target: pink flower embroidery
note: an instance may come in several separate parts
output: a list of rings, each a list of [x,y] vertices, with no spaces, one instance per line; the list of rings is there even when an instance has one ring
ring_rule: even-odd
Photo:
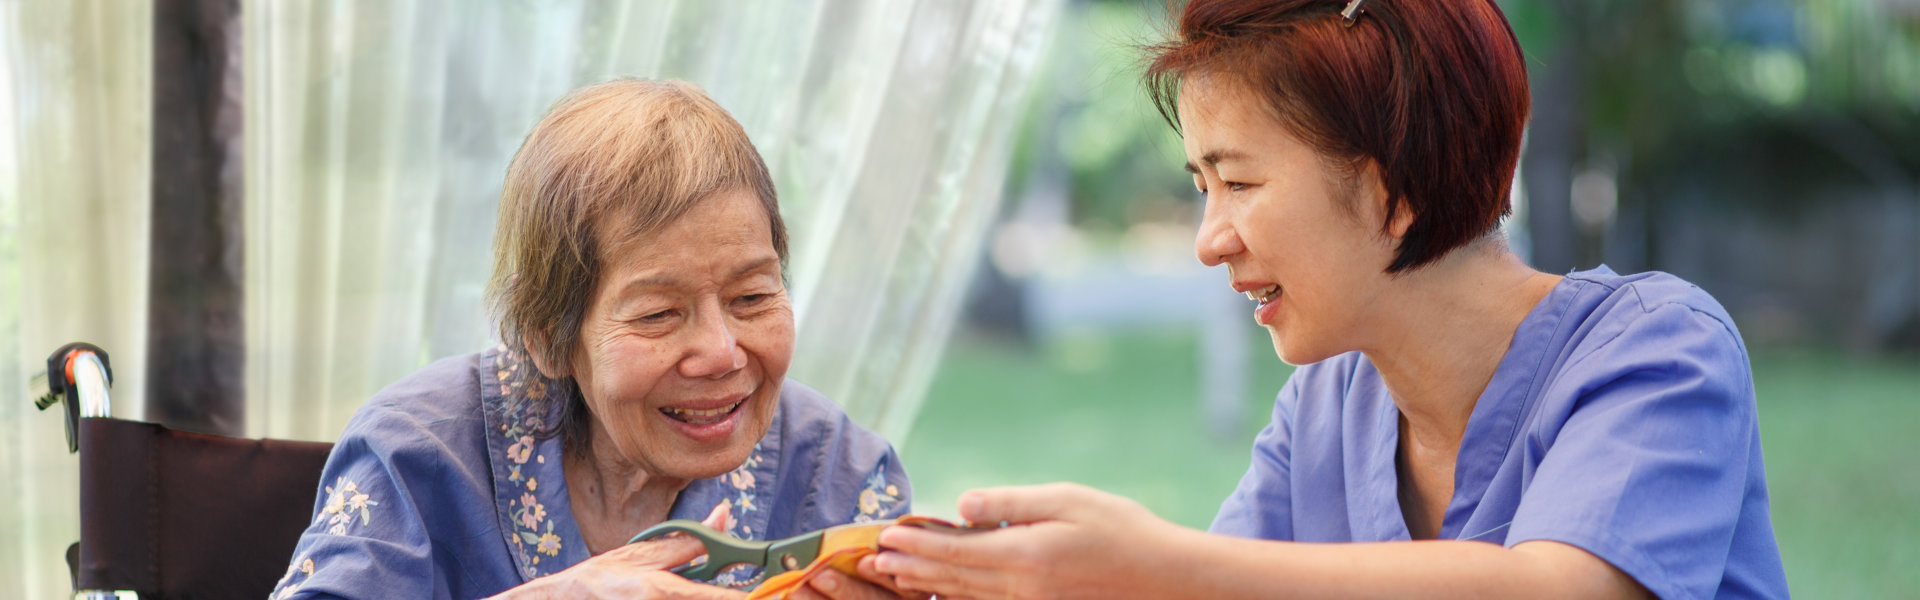
[[[520,437],[518,442],[509,446],[507,450],[508,457],[516,463],[525,464],[531,456],[532,448],[534,444],[534,439],[532,436],[524,435]]]
[[[525,505],[527,506],[522,512],[520,521],[523,526],[529,529],[537,529],[538,525],[546,516],[546,512],[543,505],[536,502]]]

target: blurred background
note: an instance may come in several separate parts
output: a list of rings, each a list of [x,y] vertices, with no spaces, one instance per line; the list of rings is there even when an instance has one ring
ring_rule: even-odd
[[[1203,528],[1245,468],[1250,444],[1288,372],[1221,273],[1199,266],[1190,247],[1199,208],[1177,139],[1143,98],[1137,45],[1156,39],[1167,13],[1159,0],[813,0],[790,2],[604,1],[202,2],[231,8],[200,28],[227,36],[214,76],[177,70],[179,0],[0,0],[0,347],[1,431],[0,596],[54,597],[68,589],[61,552],[77,537],[75,468],[55,415],[30,409],[32,377],[49,351],[70,340],[94,341],[113,353],[116,414],[239,435],[331,440],[371,392],[435,358],[482,349],[492,334],[480,305],[500,177],[525,131],[566,89],[616,76],[675,77],[699,83],[744,124],[774,171],[795,245],[791,273],[801,336],[794,372],[901,447],[922,512],[950,515],[957,494],[976,486],[1074,480],[1126,495],[1179,523]],[[1777,533],[1794,593],[1808,597],[1915,597],[1920,589],[1920,262],[1920,0],[1501,0],[1527,54],[1535,105],[1507,229],[1516,246],[1539,269],[1666,270],[1702,286],[1729,308],[1751,348]],[[181,136],[218,156],[215,169],[180,165]],[[172,104],[186,81],[215,92],[195,104]]]

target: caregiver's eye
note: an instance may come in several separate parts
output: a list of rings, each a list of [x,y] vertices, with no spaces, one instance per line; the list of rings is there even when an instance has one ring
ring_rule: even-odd
[[[1250,188],[1251,186],[1245,183],[1231,182],[1223,182],[1229,191],[1236,192],[1243,191]]]

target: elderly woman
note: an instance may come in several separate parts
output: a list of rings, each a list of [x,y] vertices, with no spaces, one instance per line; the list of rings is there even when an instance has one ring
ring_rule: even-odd
[[[1171,41],[1154,49],[1149,88],[1183,135],[1189,170],[1207,202],[1195,249],[1202,263],[1228,266],[1232,286],[1256,303],[1251,317],[1268,330],[1280,359],[1300,366],[1278,394],[1271,423],[1256,439],[1251,467],[1206,534],[1176,527],[1123,499],[1074,485],[976,490],[959,499],[960,514],[974,522],[1012,522],[1007,530],[962,536],[898,527],[886,529],[876,567],[909,587],[965,597],[1234,598],[1275,597],[1785,597],[1787,585],[1770,523],[1751,374],[1742,340],[1724,309],[1705,292],[1667,273],[1617,274],[1604,267],[1560,276],[1534,271],[1507,249],[1500,230],[1529,105],[1522,50],[1493,0],[1191,0]]]
[[[740,126],[696,87],[682,82],[619,80],[583,88],[561,99],[528,136],[508,170],[499,210],[495,275],[489,292],[505,344],[497,349],[438,361],[380,391],[353,417],[326,466],[312,520],[274,597],[469,598],[500,594],[541,596],[738,598],[739,591],[690,582],[664,570],[699,556],[700,545],[684,537],[626,545],[637,531],[671,518],[697,518],[742,538],[779,538],[848,522],[896,517],[908,509],[909,485],[890,444],[852,422],[821,394],[785,378],[794,348],[794,322],[783,278],[786,236],[767,169]],[[878,595],[880,589],[852,578],[829,576],[813,584],[856,597]],[[748,584],[755,573],[732,572],[721,583]]]

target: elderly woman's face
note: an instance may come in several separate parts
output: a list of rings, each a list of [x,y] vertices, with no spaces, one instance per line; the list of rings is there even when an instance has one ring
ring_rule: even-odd
[[[589,307],[571,370],[593,415],[595,454],[612,451],[655,476],[695,479],[717,476],[740,465],[769,428],[794,346],[794,323],[767,217],[756,196],[746,189],[716,193],[656,232],[606,251],[604,273]]]
[[[1307,364],[1358,348],[1352,345],[1370,321],[1366,317],[1386,291],[1384,269],[1391,257],[1394,243],[1378,229],[1385,207],[1372,205],[1379,192],[1376,176],[1365,175],[1353,191],[1329,175],[1318,153],[1289,133],[1252,94],[1243,92],[1233,83],[1205,77],[1188,79],[1183,86],[1178,108],[1189,169],[1207,201],[1195,245],[1198,258],[1208,266],[1227,264],[1234,290],[1258,297],[1251,313],[1256,322],[1268,329],[1279,357],[1290,364]]]

